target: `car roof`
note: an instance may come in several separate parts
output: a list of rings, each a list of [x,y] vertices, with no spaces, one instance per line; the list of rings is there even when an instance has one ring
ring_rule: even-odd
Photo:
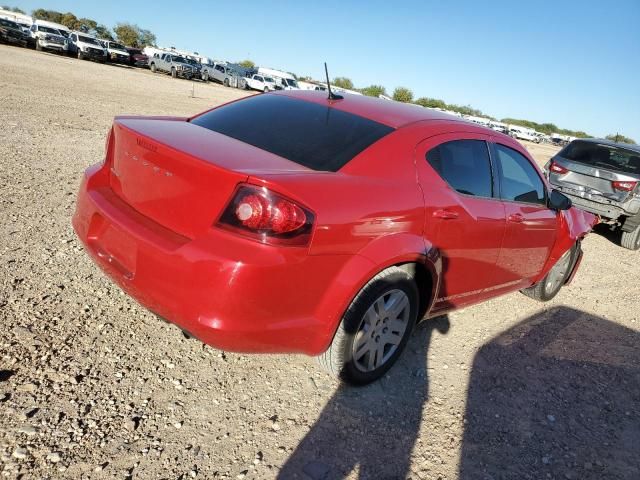
[[[471,123],[450,114],[427,108],[414,104],[408,104],[361,95],[345,94],[341,100],[328,100],[326,91],[314,91],[290,90],[271,93],[277,95],[284,95],[316,103],[327,104],[334,108],[370,119],[397,129],[411,123],[428,120],[444,120],[462,123]]]
[[[626,149],[626,150],[630,150],[634,152],[640,153],[640,145],[637,145],[619,142],[615,142],[611,140],[606,139],[590,138],[583,138],[574,140],[575,141],[579,141],[591,143],[597,143],[597,144]]]

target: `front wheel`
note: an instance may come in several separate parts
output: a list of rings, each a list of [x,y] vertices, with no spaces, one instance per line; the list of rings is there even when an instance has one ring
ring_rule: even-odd
[[[39,41],[39,39],[36,39],[35,44],[35,49],[38,51],[42,51],[42,46]]]
[[[173,79],[177,78],[177,72],[175,68],[172,68],[171,71],[171,75]]]
[[[150,66],[150,69],[152,73],[156,73],[156,65],[152,63]]]
[[[319,363],[330,373],[351,384],[364,385],[379,379],[392,367],[405,347],[416,321],[418,306],[418,291],[414,280],[407,272],[397,267],[391,267],[377,275],[358,293],[345,313],[332,342],[327,351],[318,358]]]
[[[84,58],[83,52],[80,50],[79,49],[77,53],[77,57],[79,60],[83,60]]]
[[[202,75],[202,79],[206,84],[209,80],[209,76],[208,72],[205,71]]]
[[[621,242],[621,246],[627,249],[635,251],[640,249],[640,226],[637,226],[633,231],[629,232],[622,231]]]
[[[579,244],[574,244],[574,246],[565,252],[542,280],[536,284],[528,288],[521,290],[521,293],[534,299],[543,302],[553,299],[558,293],[567,280],[577,260],[580,249]]]

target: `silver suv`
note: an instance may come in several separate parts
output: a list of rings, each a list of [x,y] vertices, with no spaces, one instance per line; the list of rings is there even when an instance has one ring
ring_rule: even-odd
[[[622,230],[621,246],[633,250],[640,250],[640,146],[617,143],[608,140],[590,139],[578,139],[568,144],[545,165],[545,172],[553,187],[569,197],[575,206],[599,216],[614,228]]]

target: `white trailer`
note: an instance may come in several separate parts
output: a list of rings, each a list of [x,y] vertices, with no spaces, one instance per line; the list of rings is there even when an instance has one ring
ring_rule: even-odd
[[[33,18],[31,16],[3,9],[0,8],[0,18],[4,18],[12,21],[16,23],[22,27],[25,31],[29,29],[34,22]]]

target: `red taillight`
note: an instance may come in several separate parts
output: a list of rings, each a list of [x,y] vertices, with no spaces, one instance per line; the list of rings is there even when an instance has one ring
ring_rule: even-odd
[[[552,161],[549,167],[549,170],[555,173],[562,174],[568,173],[569,171],[568,169],[560,165],[554,161]]]
[[[612,181],[612,185],[613,189],[621,191],[629,192],[633,190],[634,190],[638,183],[637,181]]]
[[[315,216],[311,211],[284,197],[265,188],[251,185],[241,185],[236,191],[233,198],[224,211],[217,224],[220,227],[241,233],[264,243],[291,245],[305,245],[309,242]]]

